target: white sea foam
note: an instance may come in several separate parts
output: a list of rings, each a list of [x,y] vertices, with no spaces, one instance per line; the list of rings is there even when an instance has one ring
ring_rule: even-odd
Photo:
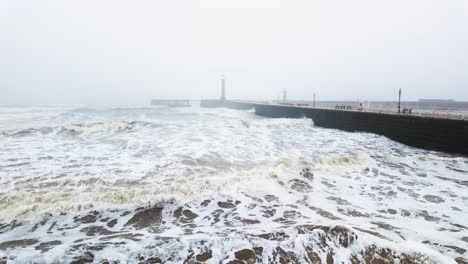
[[[68,262],[78,256],[82,258],[91,250],[96,263],[106,259],[132,262],[141,257],[156,257],[175,263],[185,260],[193,251],[195,255],[208,248],[212,250],[211,263],[236,258],[234,253],[244,248],[261,247],[264,262],[274,255],[278,246],[299,256],[306,256],[307,248],[315,243],[320,230],[298,235],[299,226],[346,226],[359,237],[348,248],[331,244],[322,249],[322,259],[326,259],[329,251],[335,251],[334,260],[348,262],[352,256],[373,245],[390,249],[399,254],[421,254],[438,263],[451,263],[453,258],[468,258],[467,247],[468,198],[466,193],[468,162],[466,158],[411,148],[373,134],[351,133],[314,127],[309,119],[268,119],[256,117],[253,112],[224,109],[174,109],[158,107],[153,108],[103,109],[63,108],[37,111],[30,120],[26,113],[36,110],[1,109],[0,114],[8,112],[8,117],[0,117],[0,224],[0,257],[13,256],[12,262]],[[150,208],[154,206],[163,207],[160,226],[136,228],[126,224],[141,211],[140,207]],[[288,237],[278,240],[261,239],[257,235],[282,232]],[[45,252],[41,252],[40,243],[60,240]],[[92,212],[94,221],[85,222],[76,221]],[[25,122],[20,126],[10,125],[16,115]],[[26,239],[23,246],[2,243]],[[137,238],[111,236],[137,234]],[[100,227],[88,234],[86,228]],[[114,226],[106,225],[113,219],[117,220]],[[332,242],[338,239],[329,234]],[[93,245],[101,249],[88,249]]]

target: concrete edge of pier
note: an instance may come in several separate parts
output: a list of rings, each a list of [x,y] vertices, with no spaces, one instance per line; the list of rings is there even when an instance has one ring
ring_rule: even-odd
[[[336,109],[326,109],[297,106],[241,101],[219,100],[202,100],[199,106],[210,108],[224,107],[233,109],[244,110],[255,109],[255,113],[260,116],[275,118],[311,118],[316,126],[327,128],[338,129],[351,132],[363,132],[372,133],[385,136],[395,141],[414,147],[418,148],[468,156],[468,121],[464,120],[459,120],[390,113],[351,111]]]

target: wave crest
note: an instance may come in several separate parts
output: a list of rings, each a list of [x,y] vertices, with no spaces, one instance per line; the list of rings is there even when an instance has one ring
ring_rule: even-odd
[[[52,127],[33,128],[29,128],[18,130],[11,130],[2,132],[2,136],[13,137],[25,137],[32,136],[53,134],[60,135],[65,135],[74,136],[83,134],[106,133],[115,133],[131,131],[139,126],[146,127],[156,127],[161,126],[154,123],[138,121],[108,121],[106,122],[85,123],[79,124],[71,124],[62,126]]]

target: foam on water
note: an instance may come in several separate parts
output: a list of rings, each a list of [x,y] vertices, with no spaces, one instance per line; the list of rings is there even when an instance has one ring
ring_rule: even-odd
[[[37,262],[67,262],[78,259],[99,263],[103,260],[129,262],[161,260],[170,263],[191,262],[205,260],[210,263],[222,261],[299,262],[330,261],[349,263],[369,262],[377,257],[395,262],[402,261],[446,263],[468,259],[468,207],[467,186],[468,159],[435,152],[414,149],[373,134],[351,133],[314,127],[309,119],[267,119],[258,117],[251,111],[200,108],[174,109],[162,107],[101,109],[57,107],[50,110],[0,108],[0,232],[0,256],[14,263]],[[21,125],[14,125],[17,119],[22,121]]]

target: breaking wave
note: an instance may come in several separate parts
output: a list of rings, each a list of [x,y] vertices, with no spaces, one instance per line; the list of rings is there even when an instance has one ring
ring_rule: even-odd
[[[176,109],[165,107],[82,109],[57,107],[53,109],[8,109],[0,113],[0,263],[67,263],[75,261],[97,263],[393,263],[462,263],[468,259],[466,215],[468,208],[466,191],[467,183],[468,159],[411,148],[373,134],[353,133],[315,127],[310,119],[271,119],[256,117],[252,111],[190,108]]]
[[[144,127],[157,127],[161,125],[148,122],[136,121],[111,121],[107,122],[101,122],[81,124],[73,124],[62,126],[52,127],[30,128],[18,130],[13,130],[1,132],[4,136],[13,137],[22,137],[44,135],[52,134],[59,135],[69,135],[71,136],[84,134],[103,133],[115,133],[131,131],[135,129],[135,127],[141,126]]]

